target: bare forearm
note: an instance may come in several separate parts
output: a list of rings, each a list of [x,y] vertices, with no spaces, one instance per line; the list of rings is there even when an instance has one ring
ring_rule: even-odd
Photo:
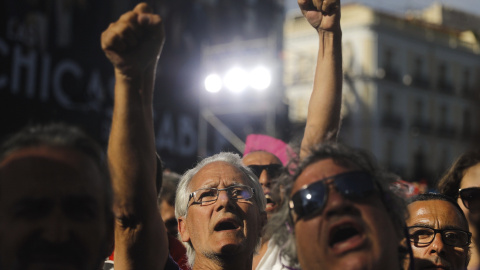
[[[115,233],[115,252],[116,256],[115,269],[161,269],[165,263],[168,252],[168,243],[163,223],[157,209],[155,180],[156,170],[156,161],[154,137],[152,107],[153,69],[140,78],[125,78],[117,74],[116,79],[114,109],[111,132],[108,151],[112,173],[113,185],[115,193],[114,211],[117,218]]]
[[[123,215],[133,211],[137,215],[141,214],[145,209],[145,205],[135,205],[136,203],[156,201],[155,184],[156,163],[151,100],[153,80],[153,68],[150,71],[136,78],[128,78],[124,77],[120,74],[116,74],[116,78],[114,107],[111,132],[109,142],[108,153],[112,172],[113,184],[116,196],[115,206],[117,211],[121,209],[122,212],[126,211],[126,213],[117,213]],[[136,196],[146,196],[149,200],[135,200]]]
[[[300,157],[302,159],[308,155],[308,149],[319,143],[336,139],[339,128],[343,78],[342,73],[342,59],[341,44],[342,36],[341,29],[333,32],[319,31],[319,48],[313,88],[309,103],[307,119],[304,137],[302,141]]]
[[[155,180],[157,168],[154,137],[152,104],[153,88],[155,69],[164,41],[164,34],[162,21],[160,17],[152,12],[151,8],[146,3],[140,3],[133,10],[125,12],[116,22],[110,24],[108,28],[102,33],[101,40],[102,48],[115,69],[116,82],[115,87],[114,109],[108,151],[113,187],[115,193],[114,208],[114,213],[116,217],[115,230],[115,269],[163,269],[168,256],[168,242],[165,228],[157,207]]]

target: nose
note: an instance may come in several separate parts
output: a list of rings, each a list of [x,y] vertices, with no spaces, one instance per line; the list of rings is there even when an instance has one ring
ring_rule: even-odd
[[[228,208],[233,206],[235,202],[235,200],[231,198],[230,197],[227,190],[221,190],[220,192],[219,190],[218,197],[216,203],[216,207],[217,211],[222,209],[223,208]]]
[[[429,251],[431,254],[436,253],[440,254],[439,255],[444,253],[445,246],[440,232],[437,232],[435,235],[434,239],[430,245],[430,249]]]
[[[42,226],[43,224],[43,237],[47,240],[52,243],[60,243],[68,241],[70,231],[70,227],[68,218],[65,213],[64,214],[58,206],[57,208],[54,208],[44,220]]]
[[[270,187],[272,179],[271,179],[266,170],[263,170],[260,175],[259,179],[259,183],[261,184],[264,194],[269,194],[270,192]]]

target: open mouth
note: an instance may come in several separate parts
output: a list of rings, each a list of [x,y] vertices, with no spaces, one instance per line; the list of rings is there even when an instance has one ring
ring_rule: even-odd
[[[360,236],[361,232],[359,229],[351,224],[344,224],[334,229],[332,233],[330,234],[329,247],[333,247],[338,244],[348,241],[348,240],[357,236]]]
[[[266,211],[272,210],[272,209],[276,207],[276,205],[275,201],[273,201],[269,195],[265,195],[266,199]]]
[[[225,220],[220,222],[215,226],[214,230],[218,232],[218,231],[235,230],[239,228],[240,227],[235,221],[228,219],[230,220]]]

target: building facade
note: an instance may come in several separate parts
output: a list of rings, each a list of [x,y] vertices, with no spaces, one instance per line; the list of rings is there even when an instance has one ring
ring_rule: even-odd
[[[344,84],[343,90],[342,123],[339,139],[346,144],[370,150],[381,163],[407,180],[418,181],[425,180],[432,188],[438,178],[461,153],[478,145],[477,138],[479,133],[480,53],[479,30],[474,27],[480,19],[470,14],[462,16],[460,12],[436,5],[424,11],[416,11],[403,16],[388,14],[357,3],[342,6],[343,52]],[[308,101],[312,87],[318,40],[316,33],[298,11],[287,15],[284,30],[285,71],[284,81],[290,106],[289,119],[294,122],[305,122]],[[459,18],[468,18],[468,24],[459,23]]]

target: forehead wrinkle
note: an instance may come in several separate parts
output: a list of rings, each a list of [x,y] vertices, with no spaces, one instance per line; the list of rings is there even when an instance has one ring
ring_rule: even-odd
[[[457,210],[448,202],[439,200],[441,203],[439,205],[435,204],[435,199],[430,201],[418,201],[410,205],[412,205],[420,203],[425,202],[425,205],[423,205],[414,211],[411,217],[416,224],[423,226],[427,225],[433,228],[438,229],[468,229],[468,225],[464,224]],[[442,206],[443,202],[448,203],[448,209],[442,209],[441,204]],[[462,228],[462,226],[467,226],[466,228]],[[450,212],[453,210],[453,213]]]

